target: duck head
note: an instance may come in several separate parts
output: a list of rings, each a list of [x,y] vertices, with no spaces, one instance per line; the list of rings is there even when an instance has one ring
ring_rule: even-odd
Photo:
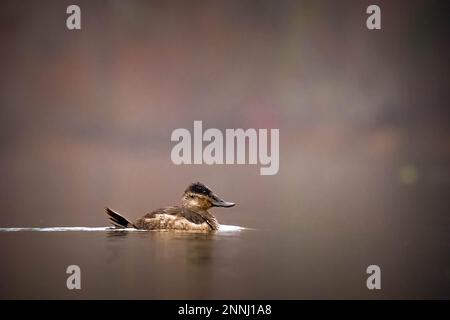
[[[212,207],[231,207],[235,206],[235,203],[225,201],[212,192],[207,186],[199,182],[189,184],[183,195],[182,202],[183,207],[198,208],[203,210],[207,210]]]

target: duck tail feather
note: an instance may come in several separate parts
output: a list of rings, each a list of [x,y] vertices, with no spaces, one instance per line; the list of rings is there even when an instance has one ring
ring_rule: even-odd
[[[105,211],[109,217],[110,223],[119,228],[135,228],[134,224],[118,213],[107,207],[106,206]]]

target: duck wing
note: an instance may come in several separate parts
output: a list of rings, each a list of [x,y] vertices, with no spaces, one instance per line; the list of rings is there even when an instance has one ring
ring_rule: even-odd
[[[159,215],[163,214],[177,216],[177,215],[181,215],[182,210],[180,207],[174,206],[175,207],[170,207],[160,208],[153,211],[143,216],[143,218],[153,218],[157,215]]]

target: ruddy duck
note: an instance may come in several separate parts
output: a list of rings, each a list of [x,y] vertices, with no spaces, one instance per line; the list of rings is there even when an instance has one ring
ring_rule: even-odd
[[[208,210],[212,207],[233,207],[236,203],[227,202],[223,200],[216,195],[205,185],[199,182],[190,184],[184,192],[181,202],[181,206],[168,207],[155,210],[132,222],[109,208],[105,208],[111,223],[118,228],[133,228],[141,230],[184,230],[201,231],[205,232],[210,231],[215,231],[219,229],[219,224],[217,220]]]

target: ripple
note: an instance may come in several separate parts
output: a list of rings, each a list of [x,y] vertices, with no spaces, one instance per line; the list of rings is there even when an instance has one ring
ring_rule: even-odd
[[[126,228],[100,227],[45,227],[37,228],[21,227],[19,228],[0,228],[0,232],[27,232],[25,231],[32,232],[109,232],[113,231],[121,232],[125,231],[130,232],[145,232],[148,230],[139,230],[132,228]],[[237,232],[247,229],[239,226],[228,225],[220,225],[219,232]]]

